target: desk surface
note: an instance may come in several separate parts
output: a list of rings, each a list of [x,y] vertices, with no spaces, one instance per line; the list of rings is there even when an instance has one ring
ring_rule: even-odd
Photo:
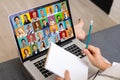
[[[119,50],[120,46],[120,41],[119,43],[120,37],[119,38],[120,30],[120,25],[116,25],[118,26],[115,26],[111,28],[105,30],[92,34],[91,40],[91,44],[101,48],[102,55],[106,58],[111,62],[115,61],[116,62],[120,62],[120,53],[119,55],[120,49]],[[32,79],[28,73],[27,73],[25,69],[20,62],[21,61],[17,58],[18,59],[14,59],[6,62],[0,63],[0,79],[3,80],[32,80]]]
[[[26,70],[21,63],[19,58],[17,58],[6,62],[0,63],[0,80],[32,80],[31,76],[29,74]]]
[[[97,32],[93,34],[92,33],[91,40],[90,44],[91,44],[100,48],[101,50],[102,55],[111,62],[120,62],[120,24],[115,26],[114,26],[108,29],[106,29],[102,31]]]

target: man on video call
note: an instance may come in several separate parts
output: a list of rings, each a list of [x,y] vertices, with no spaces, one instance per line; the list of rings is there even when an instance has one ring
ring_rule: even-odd
[[[98,68],[103,72],[98,75],[93,79],[91,80],[120,80],[120,73],[119,75],[120,68],[120,64],[118,63],[114,64],[113,62],[113,64],[106,62],[103,58],[103,56],[102,56],[99,48],[91,45],[90,46],[89,44],[88,49],[83,49],[82,52],[83,53],[87,56],[89,60],[92,64],[93,65]],[[82,19],[79,19],[79,23],[75,26],[74,25],[76,35],[79,40],[84,40],[86,36],[86,34],[82,28],[84,25],[84,23]],[[56,80],[72,80],[70,78],[70,74],[68,70],[66,70],[64,74],[64,79],[60,77],[56,77]]]

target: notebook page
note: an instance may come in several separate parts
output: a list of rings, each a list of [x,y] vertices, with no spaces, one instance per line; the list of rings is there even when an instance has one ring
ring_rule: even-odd
[[[47,58],[45,66],[45,68],[49,70],[59,76],[63,78],[64,78],[64,74],[65,70],[68,70],[69,71],[71,80],[87,80],[88,76],[88,66],[87,62],[84,61],[65,50],[53,43],[51,43],[50,49],[49,49]]]

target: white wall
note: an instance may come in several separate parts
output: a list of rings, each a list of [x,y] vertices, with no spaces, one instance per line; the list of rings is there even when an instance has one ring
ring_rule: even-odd
[[[120,23],[120,0],[114,0],[113,3],[112,8],[111,6],[111,10],[109,16],[118,23]]]

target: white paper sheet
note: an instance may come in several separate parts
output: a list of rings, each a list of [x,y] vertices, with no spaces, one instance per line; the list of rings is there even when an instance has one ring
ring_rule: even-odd
[[[49,49],[46,62],[45,64],[45,68],[59,76],[63,78],[64,78],[64,74],[65,70],[68,70],[69,71],[71,80],[87,80],[88,78],[88,63],[83,60],[82,60],[76,56],[72,54],[65,50],[53,43],[51,43],[50,49]]]

